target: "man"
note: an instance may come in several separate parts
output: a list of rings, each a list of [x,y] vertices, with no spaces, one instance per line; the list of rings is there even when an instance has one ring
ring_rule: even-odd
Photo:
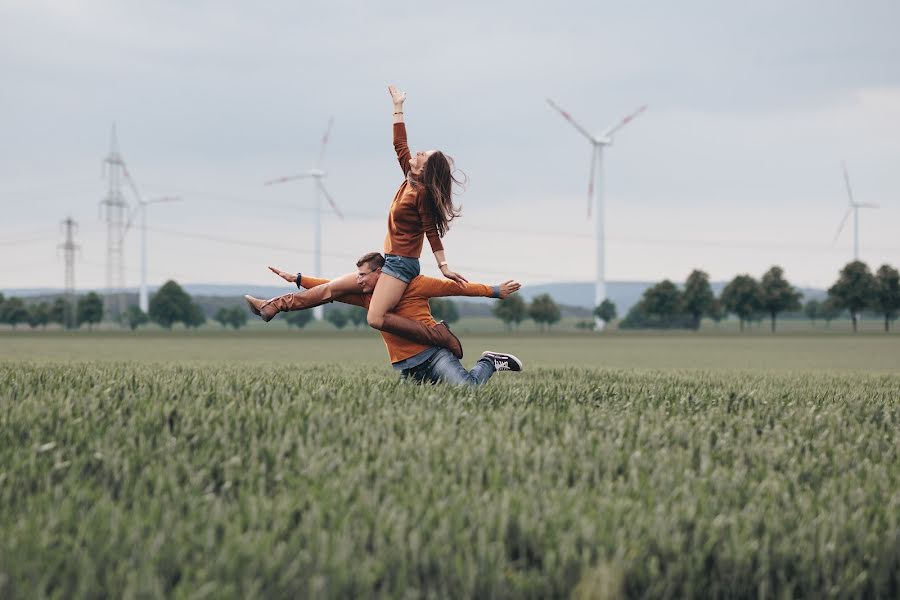
[[[496,371],[522,371],[522,362],[511,354],[489,351],[483,353],[471,370],[466,370],[454,353],[444,347],[424,345],[388,332],[381,331],[392,366],[400,371],[402,379],[410,379],[418,383],[442,381],[460,385],[480,385],[486,383]],[[428,298],[446,296],[482,296],[502,299],[519,290],[521,285],[514,281],[507,281],[497,286],[472,283],[460,284],[450,280],[440,279],[419,275],[411,280],[399,302],[392,311],[398,315],[419,321],[428,326],[433,326],[435,322],[428,302]],[[361,257],[357,263],[357,281],[362,292],[335,298],[340,302],[367,307],[384,263],[384,258],[380,253],[372,252]],[[330,280],[285,272],[270,266],[271,271],[300,288],[312,288],[326,283]],[[256,307],[250,302],[251,310]]]

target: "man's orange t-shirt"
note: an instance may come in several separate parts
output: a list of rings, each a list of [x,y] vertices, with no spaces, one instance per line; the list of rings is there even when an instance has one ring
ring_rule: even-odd
[[[466,296],[496,297],[494,288],[488,285],[475,283],[468,283],[461,285],[451,280],[441,279],[420,275],[411,280],[400,300],[391,312],[399,316],[409,318],[430,325],[435,324],[428,301],[431,297]],[[381,331],[391,363],[395,363],[416,355],[430,347],[387,332]],[[372,297],[372,293],[364,294],[360,293],[336,297],[336,301],[368,308]],[[300,285],[306,289],[327,283],[328,279],[317,278],[301,275]]]

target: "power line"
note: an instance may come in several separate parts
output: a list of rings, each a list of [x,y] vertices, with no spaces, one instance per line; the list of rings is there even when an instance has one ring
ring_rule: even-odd
[[[13,240],[0,240],[0,246],[4,246],[23,245],[38,242],[44,243],[55,238],[55,237],[47,235],[49,236],[36,237],[27,239]]]

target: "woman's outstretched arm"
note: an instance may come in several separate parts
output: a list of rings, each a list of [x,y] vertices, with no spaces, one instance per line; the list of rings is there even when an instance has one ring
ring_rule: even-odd
[[[465,284],[469,282],[466,278],[450,269],[446,260],[445,255],[443,250],[438,250],[433,252],[438,264],[439,268],[441,272],[446,278],[454,281],[459,284]]]
[[[403,113],[403,104],[406,98],[406,93],[400,91],[393,85],[389,85],[388,90],[391,96],[393,105],[393,123],[395,124],[404,122]]]
[[[404,176],[409,176],[411,154],[408,144],[403,112],[403,103],[406,97],[406,93],[398,91],[395,86],[391,85],[387,87],[392,97],[393,109],[393,142],[396,154]]]

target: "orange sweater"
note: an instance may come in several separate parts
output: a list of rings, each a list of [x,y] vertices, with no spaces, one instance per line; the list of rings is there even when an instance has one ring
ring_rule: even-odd
[[[408,180],[410,154],[404,123],[394,123],[393,128],[394,145],[401,168],[406,177],[396,193],[391,205],[388,217],[388,227],[384,249],[384,253],[419,259],[422,251],[423,237],[427,237],[433,252],[444,250],[430,206],[431,204],[423,187],[413,187]]]
[[[434,297],[451,296],[473,296],[494,297],[494,287],[485,284],[471,283],[460,285],[450,280],[419,275],[411,280],[400,300],[392,311],[396,315],[416,320],[432,326],[435,322],[427,299]],[[430,347],[387,332],[381,331],[391,363],[395,363],[416,355]],[[372,297],[370,294],[351,294],[336,298],[337,301],[368,308]],[[329,280],[302,275],[300,283],[303,288],[310,288],[327,283]]]

